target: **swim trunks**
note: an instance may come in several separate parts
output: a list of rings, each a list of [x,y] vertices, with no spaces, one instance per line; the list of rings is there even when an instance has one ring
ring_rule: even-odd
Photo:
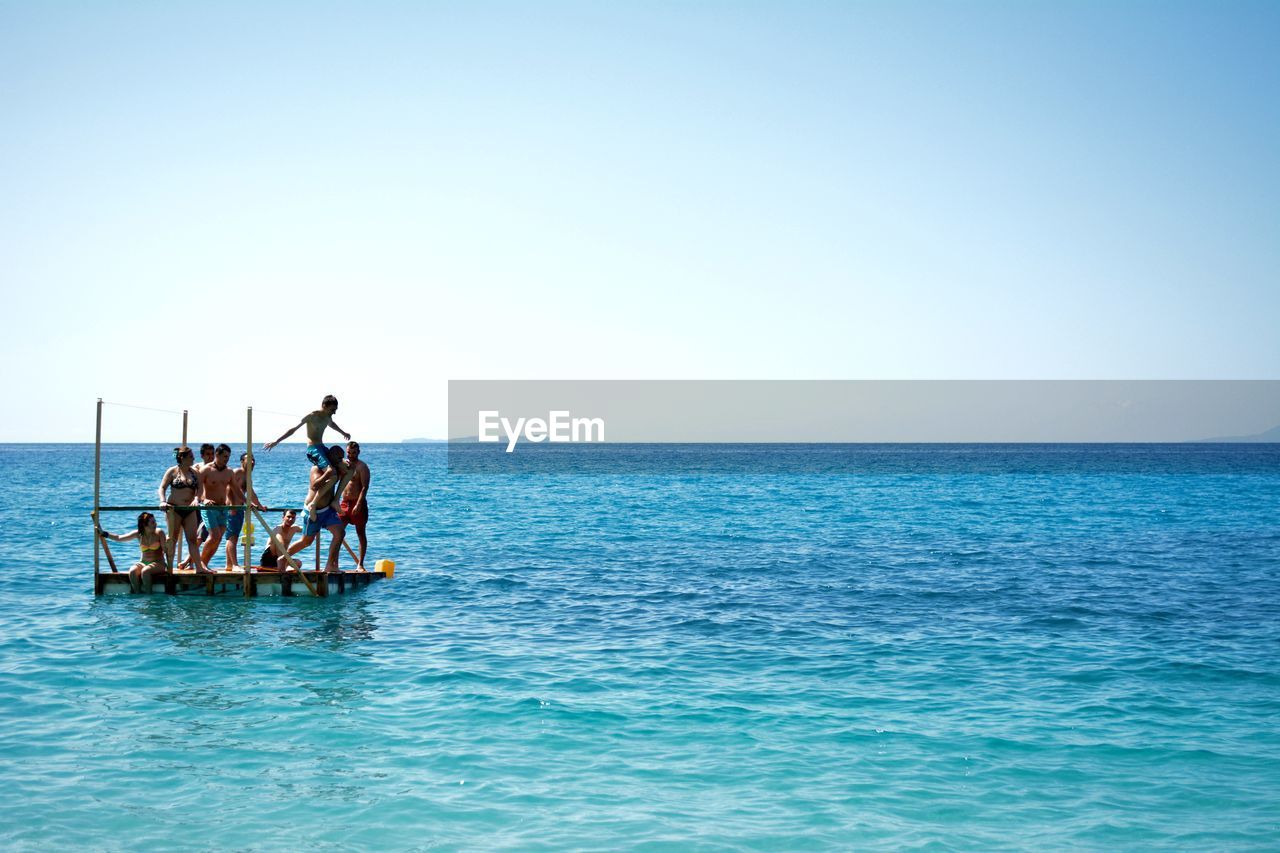
[[[305,536],[312,536],[329,527],[342,524],[343,522],[339,515],[330,508],[327,507],[318,512],[315,521],[308,520],[303,531]]]
[[[368,505],[366,500],[360,513],[353,513],[355,502],[347,499],[343,499],[340,504],[338,514],[342,521],[349,524],[354,524],[361,527],[367,524],[368,518]]]
[[[233,510],[228,513],[227,530],[228,537],[233,538],[238,538],[242,530],[244,522],[244,512],[241,510]]]
[[[327,448],[322,444],[317,445],[308,445],[306,452],[307,459],[314,465],[322,470],[328,469],[329,465],[327,454]]]
[[[272,549],[269,547],[260,555],[259,565],[264,568],[278,568],[277,557]]]
[[[211,534],[216,528],[225,528],[228,524],[228,517],[229,511],[223,507],[210,506],[201,508],[201,515],[205,525]]]

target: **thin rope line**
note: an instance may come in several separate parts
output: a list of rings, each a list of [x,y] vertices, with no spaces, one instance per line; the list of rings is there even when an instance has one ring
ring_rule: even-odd
[[[104,405],[108,405],[155,412],[182,415],[183,411],[170,410],[113,401],[109,401],[103,400]],[[255,413],[269,414],[289,418],[295,418],[300,419],[300,416],[295,413],[286,413],[254,407]]]
[[[184,412],[137,405],[103,400],[104,405],[109,405],[134,409],[171,414],[180,415]]]

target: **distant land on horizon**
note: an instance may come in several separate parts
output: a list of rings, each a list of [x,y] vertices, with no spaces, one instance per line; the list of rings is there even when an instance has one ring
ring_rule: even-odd
[[[402,439],[402,443],[408,444],[411,443],[447,443],[447,439],[416,437],[408,438]]]
[[[1196,443],[1280,443],[1280,425],[1258,434],[1239,436],[1232,436],[1201,439]]]

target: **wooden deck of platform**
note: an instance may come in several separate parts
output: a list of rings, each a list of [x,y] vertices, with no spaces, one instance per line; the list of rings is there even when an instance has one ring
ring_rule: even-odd
[[[190,572],[156,573],[153,577],[152,593],[175,595],[221,595],[245,597],[246,574],[242,571],[231,572],[221,571],[209,574]],[[248,576],[250,585],[249,596],[310,596],[311,592],[297,571],[287,572],[255,568]],[[385,573],[374,571],[365,572],[347,571],[328,573],[321,571],[305,571],[306,575],[320,597],[361,589],[373,582],[385,578]],[[96,575],[95,595],[131,593],[129,579],[125,570],[117,573],[105,572]]]

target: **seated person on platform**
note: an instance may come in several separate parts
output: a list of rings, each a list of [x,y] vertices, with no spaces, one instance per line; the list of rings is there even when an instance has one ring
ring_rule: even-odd
[[[196,468],[192,466],[194,455],[190,448],[184,445],[173,450],[176,464],[165,471],[158,489],[160,506],[166,510],[169,541],[166,547],[167,554],[172,557],[180,534],[185,535],[190,557],[181,564],[178,569],[189,568],[193,563],[197,572],[208,572],[206,564],[199,560],[199,549],[197,542],[199,519],[199,504],[203,496],[203,487]]]
[[[293,434],[300,427],[305,426],[308,442],[306,457],[315,466],[325,470],[330,463],[330,456],[323,442],[324,432],[331,427],[350,441],[351,436],[333,421],[333,417],[338,407],[338,401],[332,394],[323,398],[321,408],[304,415],[300,422],[277,439],[264,445],[264,450],[269,451]],[[336,466],[341,479],[340,487],[344,488],[351,475],[340,454]],[[304,508],[308,513],[308,520],[315,521],[320,507],[309,503]],[[338,507],[336,497],[332,508],[336,511]]]
[[[263,568],[272,569],[281,568],[280,555],[276,552],[275,543],[277,538],[287,551],[293,538],[301,529],[296,524],[297,514],[295,510],[290,509],[284,513],[282,523],[273,529],[274,537],[269,538],[267,548],[263,551],[259,563]]]
[[[237,549],[240,535],[243,528],[246,510],[234,509],[228,512],[226,534],[226,557],[228,570],[238,569]],[[241,467],[232,470],[232,476],[235,487],[244,497],[244,501],[261,512],[267,508],[257,501],[256,495],[247,490],[248,472],[252,470],[253,464],[248,458],[248,452],[240,454]]]
[[[320,508],[314,521],[308,520],[304,530],[304,538],[289,548],[289,555],[294,554],[311,544],[322,529],[328,529],[331,534],[332,541],[326,566],[326,572],[338,572],[338,555],[343,539],[345,526],[338,514],[331,506],[334,501],[339,478],[337,467],[343,456],[342,448],[336,445],[328,448],[328,467],[313,466],[310,477],[310,487],[307,497],[307,505]]]
[[[229,522],[229,510],[225,507],[243,503],[243,495],[235,484],[232,470],[228,466],[231,450],[225,443],[217,446],[214,464],[202,469],[199,475],[203,486],[204,496],[200,513],[210,534],[200,555],[201,561],[207,566],[211,558],[216,552]]]
[[[106,538],[118,542],[138,541],[141,553],[140,561],[133,564],[128,573],[131,590],[135,592],[152,592],[152,576],[156,571],[168,571],[168,563],[166,554],[168,536],[165,531],[158,529],[155,517],[151,512],[142,512],[137,519],[137,529],[127,534],[121,535],[112,534],[99,527],[99,534]]]

